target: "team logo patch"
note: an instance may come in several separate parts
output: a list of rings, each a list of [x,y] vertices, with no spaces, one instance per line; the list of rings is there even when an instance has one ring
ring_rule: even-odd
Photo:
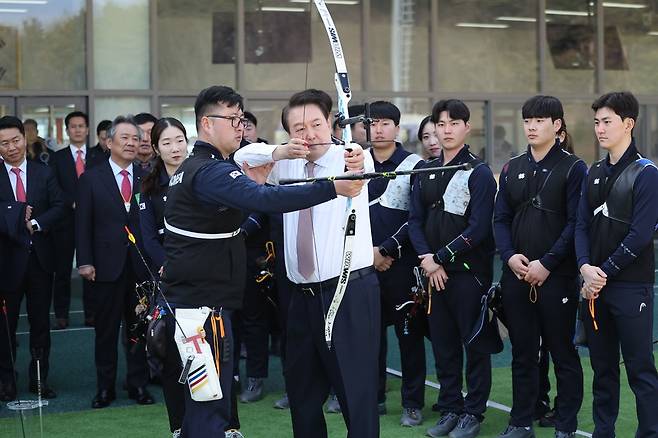
[[[142,210],[146,210],[146,206],[145,203],[139,203],[139,209]]]
[[[228,175],[234,179],[242,175],[242,172],[236,170],[232,172]]]
[[[594,181],[594,185],[598,185],[600,181],[599,177],[598,179],[597,177]]]
[[[173,175],[171,178],[169,185],[170,187],[181,183],[183,179],[184,173],[185,172],[181,172],[181,173]]]
[[[524,173],[520,173],[518,176],[518,179],[523,179],[525,178],[525,174]]]

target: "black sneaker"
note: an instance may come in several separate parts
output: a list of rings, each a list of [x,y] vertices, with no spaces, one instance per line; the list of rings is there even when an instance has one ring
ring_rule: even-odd
[[[471,414],[462,414],[459,418],[459,420],[456,426],[449,434],[449,438],[473,438],[477,437],[480,431],[480,422],[477,417]]]
[[[554,428],[556,423],[555,422],[556,413],[555,409],[553,409],[548,411],[542,415],[539,419],[538,423],[540,427],[549,428]]]
[[[427,435],[433,438],[439,437],[446,436],[456,427],[459,420],[459,416],[456,413],[450,412],[444,414],[437,422],[435,425],[426,431]]]
[[[498,438],[535,438],[534,430],[531,426],[525,427],[518,426],[508,425],[505,431],[498,435]]]

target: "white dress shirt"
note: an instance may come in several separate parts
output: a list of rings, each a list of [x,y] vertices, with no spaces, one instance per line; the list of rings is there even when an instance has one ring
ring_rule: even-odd
[[[73,145],[69,145],[70,150],[73,158],[74,163],[76,162],[77,158],[77,151],[80,150],[82,151],[82,159],[85,163],[86,161],[86,155],[87,147],[85,143],[84,145],[79,148]]]
[[[316,256],[314,261],[315,271],[312,278],[308,280],[299,272],[296,252],[299,212],[284,213],[283,217],[284,225],[285,257],[288,278],[296,284],[323,281],[339,276],[342,259],[347,198],[339,195],[337,198],[312,207],[314,249]],[[373,265],[373,248],[370,224],[367,186],[364,186],[360,194],[352,200],[352,208],[356,209],[356,225],[351,266],[352,271]],[[332,145],[324,155],[315,161],[314,177],[333,176],[343,174],[345,166],[343,145]],[[246,162],[253,167],[273,162],[272,153],[277,146],[260,143],[252,143],[237,150],[233,158],[240,167]],[[268,179],[270,183],[277,184],[280,178],[306,178],[305,167],[307,160],[302,159],[276,161]],[[365,172],[374,172],[374,164],[370,153],[363,153]]]
[[[24,189],[27,197],[27,161],[25,158],[22,163],[18,166],[14,166],[10,165],[6,162],[4,162],[5,167],[9,177],[10,182],[14,196],[14,199],[17,200],[16,197],[17,176],[11,169],[17,167],[21,170],[20,174]]]
[[[120,196],[121,194],[121,187],[123,179],[123,175],[120,174],[124,169],[117,164],[109,157],[109,163],[112,169],[117,185]],[[128,177],[130,182],[132,195],[135,195],[132,192],[134,186],[133,183],[133,164],[131,163],[125,168],[128,172]],[[130,207],[130,198],[127,203],[124,199],[124,206],[129,213]]]

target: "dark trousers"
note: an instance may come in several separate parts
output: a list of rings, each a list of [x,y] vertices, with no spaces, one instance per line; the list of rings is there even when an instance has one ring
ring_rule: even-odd
[[[409,300],[411,288],[415,283],[412,266],[394,264],[392,268],[383,272],[377,272],[381,293],[382,322],[380,343],[379,366],[378,403],[386,401],[385,389],[386,391],[387,326],[393,325],[398,341],[402,371],[401,402],[403,408],[411,408],[422,409],[424,402],[426,367],[424,338],[428,332],[426,310],[419,307],[415,315],[407,315],[412,306],[408,306],[398,312],[394,307]]]
[[[223,437],[230,424],[232,399],[231,394],[233,382],[233,348],[238,346],[233,344],[233,335],[231,315],[231,311],[223,310],[223,318],[226,342],[229,342],[229,355],[221,358],[220,381],[223,397],[219,400],[199,402],[192,400],[189,389],[185,387],[185,412],[181,437],[190,438]],[[209,317],[204,326],[206,333],[206,339],[214,355],[213,335],[211,322]]]
[[[538,364],[539,378],[538,396],[535,410],[536,414],[541,413],[550,408],[550,397],[549,393],[551,388],[549,376],[550,366],[550,354],[544,342],[542,341],[539,354],[539,360]]]
[[[53,306],[56,318],[63,318],[68,319],[69,315],[71,296],[71,278],[75,248],[75,243],[74,238],[75,232],[73,224],[53,231],[53,237],[57,253],[56,268],[53,289]],[[91,291],[91,286],[89,281],[81,279],[82,283],[83,301],[83,305],[85,318],[89,318],[94,316],[93,301],[94,295]]]
[[[438,378],[441,387],[437,404],[441,413],[453,412],[457,414],[468,413],[482,419],[491,388],[491,355],[487,352],[482,352],[472,346],[465,347],[464,342],[471,333],[478,319],[480,311],[482,295],[487,292],[487,283],[480,284],[472,273],[458,272],[451,272],[444,291],[432,291],[431,311],[428,317],[430,336],[437,366]],[[462,394],[464,349],[466,353],[466,374],[467,394],[465,398]]]
[[[600,296],[595,302],[595,317],[599,330],[594,330],[591,317],[588,311],[585,320],[585,324],[592,368],[594,372],[593,383],[593,414],[595,427],[593,438],[615,437],[615,425],[619,408],[620,386],[620,346],[630,387],[635,396],[638,427],[635,436],[639,438],[658,437],[658,377],[654,361],[652,346],[654,297],[652,285],[616,285],[612,283],[602,289]],[[622,436],[630,436],[631,431],[624,431]]]
[[[330,386],[336,391],[348,432],[348,438],[374,438],[379,436],[379,421],[377,409],[377,368],[380,328],[380,294],[376,275],[372,272],[360,278],[350,280],[334,323],[331,349],[327,348],[324,333],[324,318],[334,294],[336,287],[313,288],[313,293],[303,292],[299,285],[291,295],[287,328],[287,354],[284,374],[290,403],[294,437],[299,438],[327,438],[325,418],[322,407],[329,394]]]
[[[509,271],[505,271],[502,280],[502,296],[512,349],[513,404],[510,425],[527,427],[532,424],[539,391],[539,377],[538,358],[541,339],[551,356],[554,365],[557,382],[556,415],[556,431],[573,432],[577,427],[577,415],[583,400],[583,375],[579,357],[573,342],[578,296],[577,284],[575,278],[550,275],[544,284],[537,288],[537,299],[534,304],[530,299],[530,284],[517,278]]]
[[[37,383],[37,364],[35,360],[39,359],[41,378],[44,382],[47,378],[49,369],[50,336],[49,313],[52,289],[53,274],[43,270],[36,254],[32,251],[29,255],[26,271],[18,289],[13,291],[1,291],[0,296],[4,297],[7,310],[6,316],[9,328],[8,334],[6,321],[0,321],[0,381],[6,383],[13,382],[13,375],[14,365],[11,361],[12,354],[16,359],[16,331],[22,299],[25,295],[28,318],[30,326],[30,336],[29,343],[31,355],[31,360],[29,368],[30,383]]]
[[[174,339],[176,326],[175,320],[166,307],[167,314],[164,318],[166,329],[167,342],[166,347],[166,356],[162,363],[161,381],[171,432],[182,428],[183,420],[185,412],[185,391],[189,391],[185,385],[179,383],[178,380],[182,372],[182,361],[176,344]]]
[[[126,265],[117,280],[113,282],[94,282],[91,287],[98,304],[95,314],[95,360],[97,372],[97,383],[98,389],[114,390],[115,386],[117,369],[119,332],[126,338],[121,342],[125,347],[125,351],[127,363],[127,383],[129,388],[144,387],[148,381],[148,369],[143,341],[135,343],[134,340],[139,338],[139,334],[133,333],[131,329],[136,322],[135,308],[137,301],[135,290],[136,278],[128,259]],[[126,330],[119,330],[123,318]]]
[[[247,377],[260,378],[266,378],[268,374],[269,346],[269,327],[270,323],[268,306],[270,306],[265,293],[261,288],[261,285],[255,281],[255,277],[260,270],[253,264],[248,262],[247,276],[244,296],[243,307],[240,312],[241,320],[241,332],[240,336],[245,345],[247,351],[246,366]]]

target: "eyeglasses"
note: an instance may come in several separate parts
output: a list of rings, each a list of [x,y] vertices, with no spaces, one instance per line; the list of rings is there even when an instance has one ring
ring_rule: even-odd
[[[242,118],[238,116],[232,116],[214,115],[210,114],[212,115],[207,115],[204,117],[212,118],[216,118],[230,120],[231,122],[231,127],[236,128],[240,126],[240,123],[244,128],[249,122],[249,120],[245,118]]]

